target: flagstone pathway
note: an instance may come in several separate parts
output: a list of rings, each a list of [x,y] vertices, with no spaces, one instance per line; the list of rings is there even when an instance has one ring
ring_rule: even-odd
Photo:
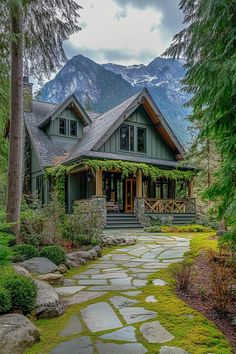
[[[50,354],[91,354],[95,353],[102,354],[140,354],[149,352],[144,345],[148,343],[164,343],[160,350],[160,354],[188,354],[183,349],[171,346],[171,341],[174,337],[158,320],[158,313],[145,308],[134,298],[142,292],[142,288],[146,285],[149,275],[161,269],[165,268],[170,264],[181,260],[185,252],[189,250],[189,240],[177,236],[169,237],[159,234],[148,234],[142,231],[125,231],[120,231],[105,231],[120,236],[120,232],[124,238],[137,238],[137,244],[132,246],[119,248],[107,255],[102,256],[99,261],[90,264],[85,272],[80,273],[78,268],[78,275],[74,275],[71,279],[67,279],[64,286],[55,288],[59,295],[63,297],[67,303],[71,305],[85,302],[92,299],[98,299],[91,304],[84,307],[79,314],[73,314],[60,336],[65,337],[65,341],[56,346]],[[153,284],[157,286],[167,286],[163,279],[154,279]],[[146,302],[158,302],[154,295],[146,296]],[[108,294],[111,292],[111,297],[105,302],[98,298]],[[81,334],[85,325],[92,336]],[[143,339],[138,341],[136,335],[137,329],[141,334]],[[95,341],[93,334],[98,334]]]

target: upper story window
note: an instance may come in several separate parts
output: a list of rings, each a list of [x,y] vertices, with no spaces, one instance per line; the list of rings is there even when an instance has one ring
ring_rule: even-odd
[[[70,124],[70,136],[77,137],[77,123],[76,121],[72,121],[71,119]]]
[[[60,118],[59,121],[59,134],[66,135],[67,135],[67,132],[66,121],[67,123],[66,119]]]
[[[145,153],[146,151],[146,129],[144,128],[137,128],[137,148],[138,152]]]
[[[123,124],[120,128],[120,150],[130,151],[134,151],[134,127],[132,126]]]

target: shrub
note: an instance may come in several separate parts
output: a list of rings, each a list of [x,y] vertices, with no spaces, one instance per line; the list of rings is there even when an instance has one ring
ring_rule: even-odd
[[[17,310],[21,310],[24,314],[28,314],[34,309],[37,295],[37,290],[36,286],[32,280],[24,276],[20,275],[16,273],[12,270],[2,271],[0,278],[0,286],[9,291],[11,300],[12,308]]]
[[[0,287],[0,313],[4,313],[8,312],[11,309],[12,305],[11,300],[11,296],[10,291],[2,287]]]
[[[20,245],[16,245],[13,250],[14,253],[13,254],[12,261],[14,262],[18,262],[26,260],[38,256],[38,250],[35,246],[27,244],[18,244]]]
[[[40,251],[39,255],[42,257],[48,258],[49,259],[54,263],[57,265],[64,263],[65,263],[66,259],[66,254],[63,248],[59,246],[55,245],[51,245],[53,246],[46,246]]]
[[[189,261],[184,260],[183,262],[176,264],[172,271],[174,277],[176,282],[176,289],[182,291],[188,291],[190,283],[192,270],[192,263]]]
[[[228,250],[231,254],[233,260],[236,261],[236,231],[234,228],[234,230],[226,232],[219,238],[219,246],[221,250]]]
[[[233,299],[232,288],[233,290],[233,281],[232,283],[233,272],[231,268],[226,266],[222,263],[215,263],[217,264],[212,263],[211,280],[212,300],[213,308],[217,311],[219,315],[225,315],[228,311],[229,308],[232,303]]]
[[[79,202],[74,205],[74,211],[72,215],[68,215],[63,226],[62,231],[63,239],[72,241],[74,245],[85,245],[96,244],[100,241],[102,234],[103,230],[103,226],[101,216],[99,211],[97,207],[90,201],[83,202]]]
[[[182,233],[187,232],[207,232],[214,231],[210,228],[202,225],[194,224],[190,224],[192,225],[174,226],[162,226],[161,228],[161,232],[167,233],[178,232]]]
[[[150,227],[146,227],[145,230],[146,231],[152,233],[157,233],[161,232],[161,226],[148,226]]]

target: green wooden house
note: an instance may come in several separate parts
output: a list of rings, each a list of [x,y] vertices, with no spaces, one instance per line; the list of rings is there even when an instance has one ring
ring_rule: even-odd
[[[65,205],[68,212],[73,212],[73,205],[75,201],[92,200],[101,211],[105,226],[118,225],[128,227],[142,225],[146,215],[153,215],[163,217],[172,217],[174,223],[192,223],[195,219],[195,202],[192,184],[193,168],[184,164],[184,149],[181,143],[154,102],[148,90],[144,89],[114,108],[100,115],[86,111],[74,95],[69,96],[62,104],[53,104],[36,100],[27,100],[24,116],[25,128],[25,169],[24,192],[36,195],[43,204],[48,203],[52,186],[47,171],[62,171],[63,175]],[[25,91],[30,98],[32,88],[31,83],[25,82]]]

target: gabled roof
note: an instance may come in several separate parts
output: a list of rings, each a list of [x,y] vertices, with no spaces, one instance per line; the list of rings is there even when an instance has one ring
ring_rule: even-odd
[[[68,107],[69,107],[78,112],[81,117],[85,127],[86,126],[91,125],[92,121],[89,116],[79,102],[74,94],[68,96],[66,100],[62,103],[60,105],[56,105],[56,107],[50,112],[49,112],[47,116],[43,118],[43,119],[37,127],[42,128],[46,126],[53,118],[58,116],[59,115]]]
[[[172,148],[176,155],[183,155],[184,148],[172,130],[164,117],[154,102],[148,90],[144,89],[117,106],[102,114],[98,115],[92,113],[86,112],[78,102],[74,95],[70,96],[60,105],[53,104],[37,101],[33,101],[33,113],[24,113],[26,126],[29,132],[33,144],[37,153],[42,166],[51,166],[60,163],[69,163],[75,160],[83,158],[83,156],[94,155],[93,152],[97,152],[104,143],[123,122],[141,105],[146,109],[157,131],[161,134],[164,139]],[[76,141],[74,145],[63,145],[55,139],[50,139],[41,127],[44,127],[53,117],[57,115],[71,103],[75,104],[79,114],[83,114],[85,121],[84,135],[80,140]],[[123,158],[125,161],[125,154]]]
[[[134,95],[119,105],[99,116],[95,119],[91,127],[87,128],[83,137],[72,150],[68,157],[66,158],[65,162],[72,160],[74,160],[89,151],[97,151],[113,133],[141,104],[153,114],[153,120],[156,127],[165,140],[168,136],[170,146],[175,150],[176,154],[183,154],[184,148],[172,130],[161,112],[152,99],[148,89],[143,89],[143,90]]]

